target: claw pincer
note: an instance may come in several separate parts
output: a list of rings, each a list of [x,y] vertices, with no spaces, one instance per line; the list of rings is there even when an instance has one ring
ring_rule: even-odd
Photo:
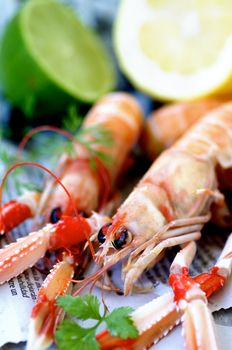
[[[116,349],[139,350],[147,349],[168,333],[171,329],[181,321],[185,340],[185,348],[189,350],[218,350],[218,345],[217,338],[214,327],[213,319],[207,304],[207,298],[211,296],[214,292],[222,287],[225,283],[232,270],[232,234],[231,234],[215,266],[207,273],[203,273],[195,277],[188,276],[189,267],[194,257],[196,250],[196,246],[194,242],[188,243],[176,256],[170,268],[171,272],[169,279],[169,283],[172,289],[172,292],[167,293],[142,306],[131,314],[132,319],[139,332],[139,337],[136,339],[123,340],[112,336],[106,330],[97,335],[97,339],[100,344],[102,350]]]
[[[39,200],[40,196],[39,192],[27,192],[22,196],[17,199],[19,200],[12,200],[6,203],[1,207],[0,212],[0,235],[8,232],[30,217],[34,216],[35,210]]]
[[[7,203],[3,206],[1,215],[0,224],[0,233],[2,234],[6,233],[18,225],[23,221],[32,216],[32,214],[31,210],[28,205],[13,200]]]
[[[75,270],[75,261],[72,255],[63,254],[63,259],[55,265],[50,273],[45,280],[38,294],[37,300],[32,312],[29,329],[29,332],[27,346],[27,350],[33,349],[34,350],[48,347],[53,342],[54,330],[56,326],[56,323],[59,319],[60,308],[56,304],[56,300],[58,296],[61,296],[71,291],[72,288],[71,283]]]
[[[18,275],[28,268],[34,265],[38,260],[44,256],[47,250],[55,250],[63,248],[70,248],[85,242],[90,235],[91,229],[87,219],[80,216],[74,217],[62,217],[60,221],[55,224],[47,224],[45,227],[38,231],[30,233],[28,236],[18,239],[16,242],[12,243],[0,250],[0,283],[3,283]]]

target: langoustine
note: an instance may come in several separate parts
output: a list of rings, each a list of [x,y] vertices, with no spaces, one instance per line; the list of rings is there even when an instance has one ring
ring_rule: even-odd
[[[53,209],[59,207],[61,210],[61,217],[54,218],[54,223],[46,226],[41,230],[21,239],[5,248],[1,250],[0,255],[1,266],[0,275],[0,284],[8,279],[16,276],[13,272],[14,264],[5,263],[6,256],[11,261],[11,251],[14,256],[13,262],[17,261],[18,266],[22,254],[20,247],[24,249],[24,260],[23,264],[24,268],[34,264],[36,260],[26,262],[27,242],[32,241],[29,248],[32,250],[34,246],[39,244],[43,246],[43,252],[38,253],[38,258],[43,256],[47,249],[56,249],[57,242],[64,240],[62,247],[70,248],[75,242],[79,243],[79,238],[88,237],[90,233],[90,222],[80,215],[72,217],[67,216],[67,211],[73,215],[77,212],[82,211],[90,212],[96,209],[101,199],[99,184],[93,171],[89,167],[81,167],[77,172],[78,161],[82,165],[83,153],[78,153],[78,156],[73,160],[73,164],[66,168],[61,179],[56,177],[57,182],[59,182],[49,205]],[[105,151],[111,154],[113,163],[108,165],[109,180],[113,183],[121,168],[130,150],[138,137],[142,122],[142,117],[139,106],[133,98],[126,94],[120,93],[116,93],[107,96],[101,100],[88,116],[85,122],[85,126],[91,126],[97,123],[111,131],[114,143],[111,148],[105,149],[104,145],[96,145],[98,150]],[[0,219],[5,220],[4,213],[1,211]],[[121,120],[122,126],[119,131],[118,124]],[[80,145],[82,152],[86,152],[86,150]],[[7,276],[7,270],[13,271]],[[70,163],[72,160],[68,158],[67,162]],[[62,235],[62,231],[67,232]],[[25,163],[22,165],[31,165]],[[45,168],[38,164],[39,167]],[[18,273],[22,272],[23,268]]]
[[[154,163],[114,216],[111,223],[101,229],[98,236],[101,245],[96,255],[97,261],[107,267],[114,264],[123,258],[129,256],[123,270],[124,284],[124,293],[128,294],[132,291],[133,285],[143,271],[156,263],[161,257],[166,248],[200,238],[201,227],[210,219],[210,207],[213,202],[217,202],[219,207],[223,205],[223,196],[218,190],[216,168],[219,164],[225,171],[232,166],[232,104],[228,103],[208,115],[201,120],[171,148],[164,152]]]
[[[119,349],[142,350],[147,349],[153,344],[155,344],[177,325],[182,322],[186,350],[219,350],[219,345],[212,317],[207,305],[207,299],[215,292],[222,288],[231,274],[232,266],[232,235],[230,235],[221,254],[213,268],[207,273],[203,273],[195,277],[189,277],[188,270],[190,265],[195,255],[196,250],[196,246],[194,242],[188,243],[177,255],[172,264],[170,269],[171,273],[169,280],[172,290],[135,310],[131,315],[131,317],[139,332],[139,338],[124,340],[110,335],[106,329],[96,336],[102,350]]]
[[[141,109],[135,99],[127,93],[112,93],[102,98],[90,111],[84,121],[82,129],[87,131],[83,135],[83,140],[88,141],[93,138],[91,131],[94,127],[98,127],[107,132],[112,141],[111,145],[92,142],[91,147],[94,153],[101,152],[111,157],[111,163],[104,164],[97,156],[95,158],[97,171],[94,171],[89,164],[90,156],[86,147],[75,141],[67,131],[62,132],[73,140],[76,157],[70,157],[66,154],[62,154],[60,163],[57,169],[60,179],[71,195],[78,211],[84,212],[89,216],[93,210],[97,210],[105,204],[118,176],[122,170],[123,165],[132,147],[137,140],[142,126],[143,120]],[[41,194],[37,192],[28,192],[16,200],[12,200],[1,207],[0,228],[1,233],[7,232],[28,218],[34,216],[38,207],[41,198]],[[44,209],[46,221],[56,222],[62,214],[70,215],[70,204],[68,199],[63,190],[59,185],[55,184],[52,193],[50,193],[47,201],[43,200],[42,209]],[[30,136],[37,132],[37,130],[28,133],[21,145],[24,146]],[[54,129],[44,126],[46,127],[39,127],[38,131]]]
[[[61,165],[60,171],[62,175],[60,179],[56,177],[58,184],[46,205],[47,219],[51,216],[52,224],[48,224],[43,228],[24,237],[6,247],[0,251],[0,284],[24,271],[28,267],[33,265],[44,255],[47,250],[68,250],[71,256],[62,260],[53,269],[50,276],[46,279],[39,294],[38,304],[35,305],[36,313],[33,309],[28,348],[33,348],[35,337],[40,337],[39,345],[43,347],[51,343],[53,336],[53,328],[57,311],[55,304],[55,298],[70,288],[71,280],[77,266],[81,261],[81,253],[86,240],[91,244],[89,239],[99,222],[105,222],[105,218],[97,217],[95,213],[89,218],[85,218],[76,213],[83,211],[88,214],[97,209],[108,200],[109,192],[113,187],[116,179],[133,145],[137,139],[142,125],[142,114],[138,104],[130,95],[122,93],[115,93],[105,97],[91,110],[86,119],[83,127],[87,129],[98,125],[110,132],[113,142],[110,148],[103,144],[93,144],[94,150],[106,153],[111,156],[112,162],[104,167],[96,156],[97,168],[101,168],[101,176],[106,176],[105,180],[99,179],[99,175],[90,168],[88,151],[81,145],[75,143],[75,149],[77,156],[73,159],[64,156]],[[36,211],[31,208],[37,205],[33,202],[28,200],[29,194],[24,201],[12,201],[4,206],[1,215],[1,225],[3,232],[13,228],[10,218],[21,209],[27,204],[29,208],[27,212],[29,217]],[[20,221],[19,214],[13,224],[18,224]],[[88,140],[92,136],[87,133],[83,135]],[[21,218],[26,220],[26,216],[21,210]],[[33,165],[29,162],[25,162],[21,165]],[[61,276],[65,282],[60,284]],[[33,199],[36,194],[30,194]],[[44,322],[49,326],[45,327]],[[39,302],[43,299],[44,303]]]

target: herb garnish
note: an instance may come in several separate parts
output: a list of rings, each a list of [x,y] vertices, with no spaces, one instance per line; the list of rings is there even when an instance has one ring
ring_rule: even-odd
[[[57,298],[57,304],[63,308],[66,313],[70,316],[83,321],[90,320],[96,321],[94,326],[86,328],[79,324],[73,319],[64,320],[55,333],[56,342],[61,350],[77,350],[81,349],[88,350],[97,350],[101,348],[96,338],[96,333],[99,326],[104,322],[108,330],[113,336],[117,336],[123,339],[132,338],[138,338],[138,331],[129,315],[130,315],[133,309],[129,307],[122,307],[115,309],[109,314],[105,308],[103,315],[101,315],[99,302],[96,296],[89,295],[88,295],[74,297],[70,296],[65,296]]]
[[[113,144],[113,139],[110,130],[101,125],[94,125],[81,129],[81,125],[83,121],[83,117],[79,114],[77,109],[75,105],[70,105],[68,112],[64,119],[62,127],[66,130],[70,131],[73,135],[73,139],[69,139],[65,140],[59,136],[55,136],[44,139],[37,141],[33,150],[34,158],[39,158],[44,155],[45,156],[51,155],[50,163],[56,165],[61,154],[66,153],[70,157],[74,157],[77,155],[75,149],[75,142],[82,144],[86,149],[88,153],[91,168],[94,170],[96,169],[96,162],[95,158],[98,157],[103,163],[108,164],[112,164],[112,159],[111,155],[106,152],[99,151],[96,146],[101,146],[111,147]]]

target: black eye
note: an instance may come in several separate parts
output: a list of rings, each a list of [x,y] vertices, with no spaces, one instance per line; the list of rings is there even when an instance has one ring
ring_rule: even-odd
[[[128,231],[127,229],[123,229],[120,233],[120,234],[119,238],[118,238],[112,242],[113,246],[117,249],[120,249],[126,242],[128,235]]]
[[[62,215],[62,212],[60,207],[57,207],[53,209],[50,216],[50,222],[54,224],[55,223],[57,223],[60,219]]]
[[[80,215],[85,218],[88,218],[90,216],[88,215],[87,214],[85,211],[81,210],[80,212],[79,210],[79,215]]]
[[[108,223],[106,224],[99,230],[98,235],[98,239],[99,243],[104,243],[106,239],[106,237],[105,236],[109,227],[110,225],[111,227],[111,223]]]

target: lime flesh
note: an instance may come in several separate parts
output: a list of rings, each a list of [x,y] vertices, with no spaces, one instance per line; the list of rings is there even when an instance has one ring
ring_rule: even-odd
[[[90,103],[96,100],[114,87],[115,81],[114,71],[109,56],[97,36],[80,22],[70,9],[51,0],[32,0],[27,2],[20,12],[9,24],[4,35],[0,55],[0,74],[5,93],[13,103],[22,108],[25,113],[30,113],[32,109],[39,107],[40,113],[53,111],[57,111],[65,106],[73,100],[78,100]]]

